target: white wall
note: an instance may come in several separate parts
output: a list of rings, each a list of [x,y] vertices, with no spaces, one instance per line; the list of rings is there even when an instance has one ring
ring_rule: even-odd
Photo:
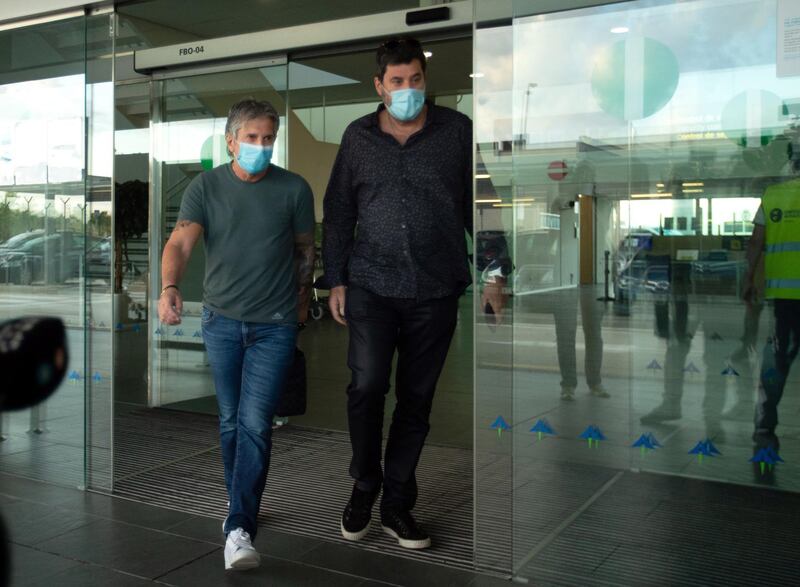
[[[85,0],[2,0],[0,3],[0,23],[6,21],[13,20],[61,11],[66,9],[75,8],[79,8],[89,3]]]
[[[579,281],[579,241],[577,237],[576,227],[577,217],[575,211],[575,207],[566,207],[560,211],[560,242],[561,264],[560,269],[561,273],[560,286],[576,285]]]
[[[596,264],[595,273],[596,283],[602,284],[604,280],[604,253],[607,249],[611,254],[609,263],[612,264],[621,237],[618,219],[619,215],[618,210],[619,206],[618,202],[607,197],[600,196],[595,198],[596,231],[595,236],[595,260]]]

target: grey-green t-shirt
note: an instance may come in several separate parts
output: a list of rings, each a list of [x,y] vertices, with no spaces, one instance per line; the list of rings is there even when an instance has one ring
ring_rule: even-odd
[[[308,184],[302,177],[274,165],[270,166],[265,176],[256,183],[241,181],[233,172],[231,164],[224,164],[193,178],[184,194],[178,218],[203,225],[206,250],[206,262],[203,303],[210,309],[230,318],[243,321],[265,323],[296,323],[297,285],[294,270],[294,235],[314,232],[314,205],[312,192]]]

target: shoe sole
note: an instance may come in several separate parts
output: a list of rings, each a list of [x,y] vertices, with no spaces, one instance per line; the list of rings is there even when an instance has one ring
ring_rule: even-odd
[[[425,549],[431,547],[431,539],[429,538],[422,540],[411,540],[402,538],[392,529],[386,526],[382,526],[384,532],[390,536],[398,540],[399,546],[409,549]]]
[[[357,532],[350,532],[345,529],[343,524],[344,523],[340,522],[340,527],[341,533],[344,538],[349,541],[360,541],[368,533],[370,528],[369,522],[365,527],[365,528]]]
[[[229,564],[226,563],[225,570],[238,571],[243,571],[250,570],[256,568],[260,566],[260,558],[258,559],[242,559]]]

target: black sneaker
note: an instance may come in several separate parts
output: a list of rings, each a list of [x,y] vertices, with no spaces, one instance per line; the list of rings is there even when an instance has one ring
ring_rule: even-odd
[[[354,486],[351,497],[344,510],[341,520],[341,533],[344,538],[351,541],[357,541],[362,539],[368,532],[372,509],[379,492],[373,492],[363,491]]]
[[[405,548],[414,549],[424,549],[431,546],[431,540],[427,533],[418,526],[415,521],[410,512],[404,511],[388,511],[381,514],[382,528],[389,535],[397,539],[400,545]]]

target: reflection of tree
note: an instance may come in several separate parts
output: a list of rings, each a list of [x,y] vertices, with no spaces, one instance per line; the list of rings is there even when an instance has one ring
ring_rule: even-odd
[[[90,235],[95,236],[101,236],[101,237],[110,235],[111,231],[111,216],[105,211],[93,211],[88,220],[88,231]]]
[[[3,241],[7,239],[12,235],[10,226],[12,213],[10,206],[9,196],[7,193],[5,199],[0,204],[0,241]]]
[[[123,277],[124,267],[129,266],[128,244],[131,239],[140,237],[148,230],[148,211],[149,183],[138,180],[132,180],[116,185],[115,194],[115,282],[115,292],[122,292]]]
[[[0,204],[0,243],[17,234],[23,233],[44,226],[44,220],[41,216],[31,215],[30,210],[30,203],[34,197],[30,196],[22,198],[26,203],[25,211],[10,207],[11,205],[19,196],[14,192],[10,191],[5,193]]]

